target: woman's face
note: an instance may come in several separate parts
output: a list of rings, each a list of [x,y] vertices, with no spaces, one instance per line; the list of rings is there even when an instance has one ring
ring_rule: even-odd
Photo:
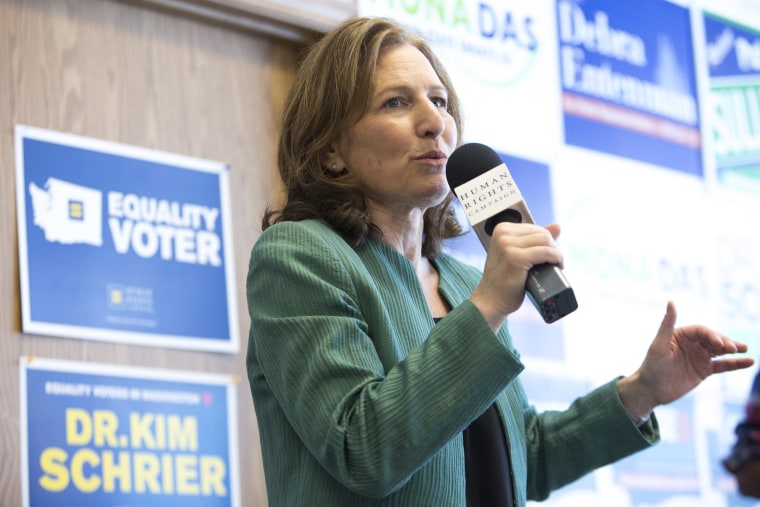
[[[380,55],[368,110],[354,125],[341,134],[334,146],[333,160],[339,169],[345,168],[361,185],[369,200],[370,213],[384,212],[396,215],[407,215],[414,210],[422,210],[439,204],[449,191],[445,174],[446,159],[456,146],[457,134],[454,120],[447,110],[448,93],[427,58],[413,45],[403,44],[389,47]]]

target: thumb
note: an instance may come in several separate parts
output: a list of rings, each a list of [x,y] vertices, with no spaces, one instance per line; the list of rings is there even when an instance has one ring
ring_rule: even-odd
[[[559,237],[561,230],[559,224],[555,223],[552,223],[545,226],[545,229],[547,229],[555,240]]]
[[[659,350],[665,349],[666,351],[670,346],[670,341],[675,328],[676,318],[676,311],[674,303],[672,301],[668,301],[665,314],[663,318],[653,343],[653,347]]]

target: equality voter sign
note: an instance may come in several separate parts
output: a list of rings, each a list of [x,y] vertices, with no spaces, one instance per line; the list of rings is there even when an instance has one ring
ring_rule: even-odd
[[[560,75],[566,144],[642,161],[702,177],[700,117],[697,99],[690,16],[688,9],[673,4],[664,0],[641,0],[634,2],[615,2],[603,0],[557,0]]]
[[[239,335],[236,319],[235,282],[229,206],[228,168],[222,163],[24,126],[16,126],[17,204],[23,331],[56,336],[235,353],[238,349]]]
[[[728,186],[760,191],[760,30],[751,28],[710,13],[704,12],[705,50],[709,72],[712,134],[717,180]]]
[[[231,376],[22,357],[20,363],[21,455],[24,507],[92,506],[101,507],[133,506],[150,507],[238,507],[239,501],[235,382]]]

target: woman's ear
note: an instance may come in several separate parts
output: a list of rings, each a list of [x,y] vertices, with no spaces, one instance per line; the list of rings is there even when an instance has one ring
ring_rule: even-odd
[[[326,171],[334,175],[339,175],[345,172],[346,167],[336,149],[331,145],[327,151],[322,157],[322,165]]]

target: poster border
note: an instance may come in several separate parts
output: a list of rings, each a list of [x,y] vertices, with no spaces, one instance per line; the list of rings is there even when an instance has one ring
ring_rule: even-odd
[[[229,189],[229,165],[221,162],[57,131],[17,124],[14,131],[17,225],[22,324],[22,332],[49,336],[191,350],[219,352],[234,354],[240,351],[240,333],[237,315],[238,310],[233,242],[232,238],[231,213]],[[29,285],[29,274],[26,205],[24,154],[23,145],[25,139],[31,139],[146,161],[215,174],[219,176],[221,224],[223,238],[225,279],[227,302],[227,316],[229,335],[226,340],[134,331],[124,331],[106,328],[42,322],[33,320],[31,316],[31,297]]]
[[[37,370],[140,379],[147,379],[209,385],[224,386],[226,394],[228,429],[228,437],[230,496],[230,507],[240,507],[240,477],[239,472],[237,385],[240,379],[237,375],[180,370],[174,370],[162,368],[43,358],[23,355],[19,357],[19,396],[20,424],[19,433],[22,498],[22,507],[30,507],[29,455],[27,374],[29,370]]]

